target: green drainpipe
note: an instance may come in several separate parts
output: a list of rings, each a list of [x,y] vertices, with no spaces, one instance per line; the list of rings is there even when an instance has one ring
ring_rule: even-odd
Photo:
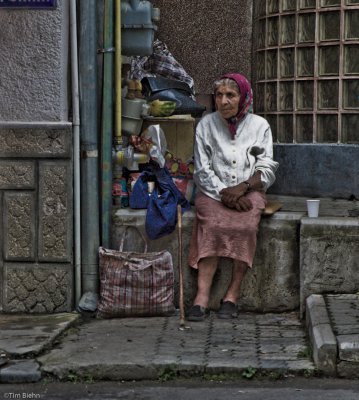
[[[104,39],[103,50],[104,54],[103,63],[103,88],[102,111],[101,154],[101,165],[102,183],[101,200],[102,204],[101,211],[101,240],[102,246],[109,248],[110,246],[111,217],[112,203],[112,156],[113,114],[113,106],[114,98],[113,94],[114,76],[114,4],[113,0],[105,0],[104,7]]]
[[[82,292],[98,293],[99,284],[98,263],[99,232],[100,228],[99,217],[99,187],[98,178],[99,174],[98,151],[98,109],[97,101],[98,97],[97,78],[97,17],[96,0],[80,0],[79,5],[79,86],[80,90],[81,148],[81,228],[82,236],[81,240],[82,248]]]

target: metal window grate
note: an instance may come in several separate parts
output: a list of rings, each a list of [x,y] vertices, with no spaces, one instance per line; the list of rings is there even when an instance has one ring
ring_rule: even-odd
[[[359,0],[254,0],[254,19],[255,39],[254,46],[255,68],[254,72],[255,112],[265,117],[271,125],[275,141],[281,143],[359,143]]]

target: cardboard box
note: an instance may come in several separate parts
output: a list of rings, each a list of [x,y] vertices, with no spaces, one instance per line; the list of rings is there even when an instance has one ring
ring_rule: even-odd
[[[167,148],[175,157],[179,158],[183,161],[187,161],[193,157],[194,132],[195,126],[195,119],[190,115],[175,115],[168,117],[149,117],[144,120],[142,131],[151,125],[155,125],[159,124],[162,130],[164,131],[167,143]]]

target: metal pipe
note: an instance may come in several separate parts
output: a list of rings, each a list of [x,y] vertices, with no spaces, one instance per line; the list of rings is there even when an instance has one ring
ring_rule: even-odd
[[[82,213],[81,217],[82,279],[82,292],[97,293],[99,285],[98,266],[99,228],[99,194],[98,171],[98,109],[97,103],[98,95],[97,72],[97,17],[96,0],[80,0],[79,5],[80,26],[79,43],[79,64],[81,139],[81,207]]]
[[[115,55],[115,76],[116,80],[115,84],[116,94],[115,124],[115,135],[116,141],[119,146],[122,146],[123,140],[121,130],[121,94],[122,68],[121,45],[121,0],[116,0],[116,11],[115,42],[115,46],[116,50]]]
[[[71,122],[63,121],[58,122],[38,121],[0,121],[0,128],[17,129],[27,128],[32,129],[40,128],[51,129],[61,129],[73,127]]]
[[[72,97],[73,131],[73,151],[74,185],[74,253],[75,275],[75,302],[77,306],[81,297],[81,292],[82,288],[81,281],[81,217],[80,168],[80,119],[79,96],[78,58],[77,35],[77,19],[76,0],[70,0],[70,28],[71,34],[70,38],[71,56]]]
[[[113,53],[114,39],[114,12],[114,5],[113,0],[105,0],[104,7],[104,47],[103,52],[104,56],[103,63],[103,87],[102,110],[102,126],[101,145],[102,149],[101,154],[101,164],[102,182],[101,203],[102,207],[101,212],[101,242],[103,246],[108,248],[110,244],[111,211],[112,207],[112,147],[113,125],[113,69],[114,57]]]

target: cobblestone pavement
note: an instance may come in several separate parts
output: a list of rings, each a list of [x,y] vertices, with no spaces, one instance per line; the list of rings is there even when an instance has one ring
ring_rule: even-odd
[[[99,319],[93,318],[83,319],[76,313],[37,316],[31,315],[0,315],[0,383],[33,382],[40,380],[48,374],[61,379],[72,377],[99,380],[125,380],[158,379],[162,377],[231,373],[250,376],[258,372],[273,374],[296,374],[308,376],[317,371],[324,375],[355,379],[359,379],[359,294],[316,294],[308,297],[306,304],[306,321],[300,320],[299,312],[259,314],[255,313],[241,313],[236,320],[220,320],[214,312],[203,322],[188,322],[189,329],[181,328],[179,315],[168,317]]]
[[[43,371],[64,379],[73,370],[80,376],[91,376],[95,379],[150,379],[157,378],[163,373],[190,374],[241,373],[245,371],[250,374],[258,370],[292,371],[293,372],[314,371],[315,367],[309,356],[305,330],[296,313],[272,314],[264,314],[242,313],[237,320],[219,320],[213,312],[204,322],[192,322],[188,329],[180,329],[179,317],[130,319],[94,320],[79,326],[77,333],[63,338],[60,345],[39,359]]]

